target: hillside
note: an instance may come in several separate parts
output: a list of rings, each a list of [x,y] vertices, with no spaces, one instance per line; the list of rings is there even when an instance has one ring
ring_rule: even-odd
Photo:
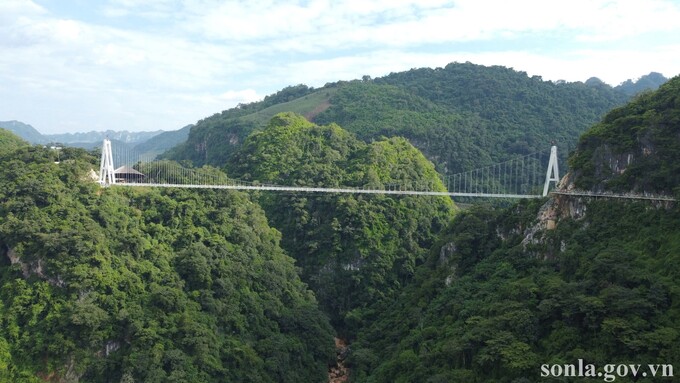
[[[296,259],[302,278],[316,294],[321,306],[330,317],[338,332],[345,335],[355,332],[367,315],[366,308],[373,302],[389,299],[412,279],[415,266],[422,262],[435,236],[453,217],[453,205],[449,198],[414,196],[397,197],[354,195],[316,195],[263,193],[259,199],[272,225],[282,232],[282,247]],[[366,144],[335,124],[321,126],[310,123],[303,117],[290,112],[275,116],[264,130],[248,137],[227,167],[230,176],[259,182],[301,186],[355,186],[382,187],[391,183],[430,182],[434,190],[445,190],[432,164],[416,149],[403,139],[385,139]]]
[[[16,135],[9,131],[4,129],[0,128],[0,156],[4,155],[7,153],[12,152],[23,146],[27,146],[28,143]]]
[[[583,83],[551,82],[503,67],[488,67],[466,63],[452,63],[443,68],[422,68],[378,78],[330,83],[317,90],[301,85],[284,89],[260,102],[240,106],[199,121],[186,142],[168,153],[166,157],[178,160],[190,160],[197,165],[208,164],[220,166],[227,162],[252,131],[264,128],[268,119],[279,111],[293,111],[311,118],[313,122],[320,124],[337,123],[366,142],[385,136],[390,137],[397,135],[405,137],[434,163],[439,172],[449,174],[475,168],[547,148],[553,140],[557,142],[564,157],[575,146],[578,136],[610,109],[624,103],[630,96],[609,86],[590,86]]]
[[[151,138],[138,143],[134,146],[133,150],[143,157],[150,157],[152,158],[186,141],[189,135],[190,130],[192,129],[194,125],[187,125],[181,129],[174,131],[168,131],[155,135]]]
[[[17,121],[0,121],[0,128],[5,129],[13,133],[17,136],[33,144],[40,144],[45,143],[48,141],[42,136],[43,135],[30,125]]]
[[[677,160],[680,152],[680,78],[676,77],[670,80],[655,92],[642,94],[630,103],[611,112],[599,123],[581,137],[575,155],[570,159],[571,175],[567,183],[576,188],[600,191],[647,193],[670,195],[677,192],[680,185],[680,165]]]
[[[632,79],[627,80],[615,87],[615,89],[624,93],[632,96],[640,93],[645,91],[654,90],[658,89],[661,85],[668,81],[662,74],[655,72],[650,72],[649,74],[642,76],[635,81],[631,80]]]
[[[110,187],[101,189],[88,175],[100,165],[96,153],[67,147],[59,152],[29,145],[0,128],[0,382],[326,382],[336,359],[333,344],[350,344],[341,354],[353,382],[482,382],[519,383],[573,380],[543,376],[544,366],[586,363],[605,373],[594,380],[641,381],[641,377],[623,376],[605,366],[634,365],[677,365],[680,358],[680,205],[676,202],[625,201],[560,195],[518,203],[508,208],[478,204],[462,210],[447,197],[254,192]],[[623,104],[628,95],[593,78],[584,83],[547,82],[510,69],[465,63],[335,83],[316,90],[299,84],[258,101],[225,111],[172,134],[160,134],[144,148],[155,151],[186,133],[189,140],[164,155],[194,165],[193,171],[259,183],[302,186],[390,187],[398,184],[429,183],[431,190],[445,190],[437,170],[450,173],[525,154],[557,140],[563,156],[572,148],[564,187],[603,192],[680,194],[680,80],[680,76]],[[181,165],[167,158],[156,178]]]
[[[54,163],[56,152],[39,147],[27,147],[0,157],[0,288],[0,381],[5,382],[261,382],[321,382],[327,380],[327,365],[334,358],[332,330],[312,294],[300,280],[292,261],[279,246],[280,233],[269,227],[263,211],[244,194],[234,192],[101,188],[86,177],[99,160],[78,149],[64,148],[59,165]]]
[[[410,140],[438,165],[439,171],[450,174],[503,161],[515,155],[523,155],[544,149],[554,141],[565,155],[574,145],[578,136],[610,109],[624,102],[627,98],[610,87],[591,87],[581,83],[554,83],[503,67],[487,67],[466,63],[462,64],[454,63],[438,69],[424,68],[393,74],[364,83],[355,82],[344,88],[335,96],[338,100],[323,114],[318,117],[319,122],[333,121],[344,126],[365,140],[378,135],[402,135]],[[389,98],[376,96],[385,93]]]
[[[272,117],[281,112],[290,112],[312,117],[327,106],[334,89],[330,88],[315,90],[304,85],[298,85],[285,88],[275,94],[265,97],[263,101],[247,104],[241,104],[234,108],[216,114],[197,122],[186,141],[165,153],[162,157],[179,160],[190,160],[197,165],[209,164],[216,166],[223,166],[241,145],[249,134],[258,129],[264,128]]]
[[[349,364],[354,382],[538,382],[546,379],[544,366],[585,363],[595,365],[595,379],[634,381],[651,372],[647,365],[675,364],[680,356],[680,308],[680,286],[676,264],[680,259],[680,209],[678,205],[565,196],[556,196],[544,201],[522,202],[507,210],[478,207],[458,214],[431,251],[427,262],[415,270],[415,280],[392,302],[383,302],[369,309],[378,314],[359,333],[353,343]],[[581,186],[597,189],[613,184],[610,171],[588,172],[588,165],[597,170],[615,163],[599,155],[624,150],[628,168],[613,178],[627,189],[648,185],[649,177],[663,181],[654,191],[674,190],[679,186],[677,177],[666,171],[672,159],[680,158],[678,85],[680,78],[674,78],[657,90],[609,113],[583,136],[576,152],[571,158],[573,173],[566,177]],[[626,378],[606,365],[630,364],[643,366],[635,380],[630,370]],[[651,144],[658,145],[640,157]],[[671,380],[659,376],[649,381]],[[640,166],[646,171],[633,172]]]

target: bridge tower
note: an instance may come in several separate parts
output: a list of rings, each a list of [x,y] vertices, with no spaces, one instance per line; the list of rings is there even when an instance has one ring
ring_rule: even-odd
[[[102,149],[102,153],[100,165],[99,182],[102,186],[110,185],[111,184],[115,184],[115,176],[112,153],[111,144],[110,140],[104,138]]]
[[[551,148],[551,152],[549,162],[542,196],[547,196],[550,183],[554,181],[556,186],[559,181],[559,172],[557,154],[557,148],[554,144]]]

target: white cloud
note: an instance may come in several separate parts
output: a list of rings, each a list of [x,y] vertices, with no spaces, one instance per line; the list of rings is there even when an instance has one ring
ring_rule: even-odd
[[[641,33],[679,31],[680,27],[674,20],[680,19],[680,6],[666,1],[653,0],[645,2],[623,0],[608,1],[576,0],[559,2],[538,0],[500,1],[459,0],[455,1],[333,1],[313,0],[305,3],[233,1],[204,9],[187,20],[189,30],[220,41],[255,42],[272,41],[267,45],[273,50],[297,48],[306,53],[310,46],[319,49],[341,48],[379,44],[396,47],[438,43],[482,40],[559,30],[577,32],[579,39],[593,41],[609,41],[623,38]]]
[[[680,22],[680,4],[674,1],[590,0],[555,1],[397,0],[222,1],[218,0],[112,0],[88,13],[100,18],[55,16],[56,3],[45,3],[45,8],[29,0],[4,0],[0,2],[0,84],[0,119],[20,119],[46,129],[87,130],[94,126],[107,128],[174,129],[242,102],[251,102],[291,84],[303,83],[314,86],[338,80],[350,80],[366,74],[375,77],[416,67],[437,67],[454,61],[507,66],[549,79],[584,80],[594,75],[611,84],[655,70],[671,77],[680,71]]]
[[[32,1],[28,0],[4,0],[0,4],[0,20],[10,19],[13,15],[22,14],[42,14],[47,13],[45,9]]]

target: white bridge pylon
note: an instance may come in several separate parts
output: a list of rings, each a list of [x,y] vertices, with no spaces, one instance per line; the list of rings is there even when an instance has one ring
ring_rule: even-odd
[[[125,153],[116,153],[126,167],[137,166],[139,178],[125,180],[123,173],[116,179],[111,142],[105,138],[102,148],[99,182],[101,186],[154,187],[177,188],[218,189],[314,193],[335,193],[438,196],[521,199],[546,197],[551,181],[556,185],[559,180],[558,160],[556,146],[552,146],[548,163],[548,167],[544,181],[542,175],[545,168],[545,151],[534,153],[482,168],[448,176],[441,179],[444,187],[436,186],[434,182],[398,184],[392,183],[377,186],[351,187],[338,186],[331,187],[289,186],[257,183],[228,178],[223,173],[207,172],[203,169],[187,168],[171,161],[142,161],[136,156]],[[540,190],[541,183],[544,189],[541,195]]]
[[[116,183],[115,172],[113,162],[113,158],[110,140],[104,139],[102,147],[102,153],[100,165],[99,180],[98,182],[103,186],[111,185]]]
[[[559,171],[557,153],[557,147],[553,145],[551,148],[551,151],[544,187],[542,196],[547,196],[549,187],[551,182],[555,182],[556,187],[560,180],[559,177]]]

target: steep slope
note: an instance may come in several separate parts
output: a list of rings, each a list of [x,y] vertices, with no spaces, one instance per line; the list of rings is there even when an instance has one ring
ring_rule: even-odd
[[[14,151],[23,146],[27,146],[28,142],[25,141],[18,136],[7,130],[0,128],[0,156],[10,152]]]
[[[672,194],[680,184],[680,164],[677,157],[680,152],[680,77],[675,77],[662,86],[655,92],[642,94],[632,102],[611,112],[598,124],[581,137],[575,154],[570,160],[571,174],[568,183],[578,188],[599,191]]]
[[[661,74],[656,72],[651,72],[647,75],[642,76],[635,81],[630,79],[625,81],[619,85],[615,87],[615,89],[624,93],[632,96],[645,91],[656,90],[663,84],[669,80]]]
[[[385,136],[403,135],[432,161],[440,172],[448,174],[468,170],[547,148],[553,140],[559,145],[564,157],[574,146],[579,135],[610,109],[625,102],[629,97],[607,85],[591,86],[581,83],[551,82],[503,67],[488,67],[466,63],[452,63],[443,68],[421,68],[377,78],[325,84],[324,88],[314,89],[301,86],[287,88],[261,102],[238,106],[198,122],[187,142],[169,153],[169,158],[219,166],[225,163],[252,131],[263,128],[273,112],[292,111],[305,115],[318,124],[337,123],[367,142]]]
[[[292,260],[279,248],[280,234],[268,226],[263,211],[245,195],[233,192],[136,190],[119,188],[102,189],[85,177],[96,160],[76,148],[63,151],[60,165],[54,163],[54,151],[34,146],[0,157],[0,280],[0,381],[25,382],[205,382],[228,381],[253,382],[325,382],[328,364],[334,357],[332,331],[325,316],[319,310],[312,294],[298,278]]]
[[[406,287],[394,302],[382,302],[370,309],[378,314],[353,342],[349,365],[355,382],[487,382],[542,382],[553,365],[558,365],[562,380],[588,379],[564,375],[565,365],[592,364],[595,379],[630,381],[653,377],[649,365],[666,365],[665,371],[657,370],[656,381],[672,380],[667,367],[680,359],[680,281],[676,265],[680,258],[680,208],[675,204],[555,196],[547,201],[523,202],[505,211],[478,207],[459,214],[432,249],[427,262],[416,270],[415,282]],[[572,160],[572,172],[568,178],[577,185],[593,186],[595,191],[621,185],[623,190],[646,190],[649,177],[660,180],[654,191],[668,192],[680,186],[675,174],[665,173],[672,160],[680,157],[678,86],[680,79],[674,78],[657,90],[613,111],[584,135]],[[589,172],[588,163],[592,169],[606,169],[615,162],[601,156],[620,148],[633,154],[624,172],[611,176],[611,171]],[[621,364],[641,366],[636,378],[630,369],[611,369]],[[644,154],[651,143],[655,149]],[[641,166],[645,171],[631,172]],[[626,182],[612,183],[622,177]]]
[[[17,121],[0,121],[0,128],[6,129],[32,144],[39,144],[49,142],[43,135],[30,125]]]
[[[186,141],[189,135],[190,130],[195,126],[192,124],[186,126],[181,129],[174,131],[169,131],[163,132],[135,145],[133,150],[139,154],[140,156],[145,158],[150,157],[152,158]]]
[[[315,292],[322,306],[329,314],[338,331],[344,335],[354,332],[366,315],[365,309],[370,303],[391,297],[411,280],[415,266],[422,261],[437,232],[447,225],[452,216],[453,206],[450,199],[441,197],[397,197],[354,195],[313,195],[264,193],[260,200],[273,226],[283,233],[282,245],[296,260],[301,269],[303,279]],[[250,136],[228,166],[230,175],[259,182],[294,185],[326,186],[345,186],[381,188],[396,183],[429,182],[434,190],[444,190],[432,164],[416,149],[402,138],[385,139],[366,144],[335,124],[320,126],[310,123],[302,116],[288,113],[275,116],[266,129]]]
[[[469,63],[454,63],[438,69],[423,68],[393,74],[367,82],[353,82],[341,88],[331,102],[333,106],[316,118],[318,122],[336,122],[366,140],[381,134],[405,136],[438,165],[439,170],[446,173],[454,173],[504,161],[514,155],[522,155],[545,149],[554,141],[565,155],[572,148],[578,136],[612,107],[622,104],[628,98],[609,87],[593,87],[580,83],[554,83],[503,67],[486,67]]]
[[[332,89],[325,89],[317,91],[304,85],[298,85],[285,88],[275,94],[265,97],[263,101],[247,104],[240,104],[236,107],[213,115],[197,122],[196,127],[191,130],[188,140],[184,143],[170,150],[162,157],[177,160],[189,160],[198,165],[208,164],[216,166],[223,166],[233,154],[242,144],[246,137],[255,130],[264,128],[275,114],[282,112],[292,112],[310,116],[316,114],[318,109],[322,109],[328,102]]]

